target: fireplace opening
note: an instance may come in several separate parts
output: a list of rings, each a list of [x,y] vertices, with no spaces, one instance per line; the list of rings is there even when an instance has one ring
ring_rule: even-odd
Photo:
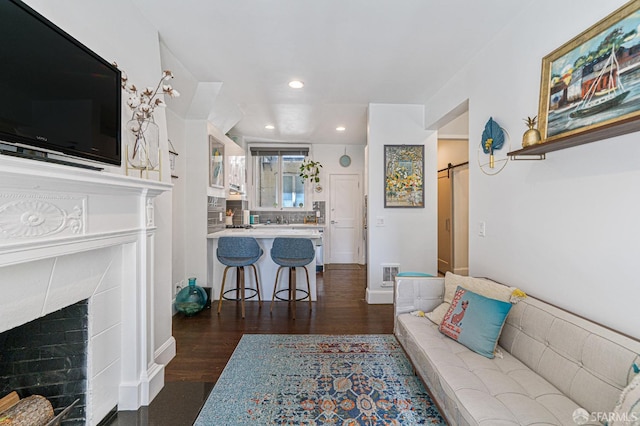
[[[0,398],[15,390],[22,399],[32,395],[41,395],[48,399],[53,407],[56,416],[79,399],[61,424],[65,426],[86,425],[86,406],[88,342],[88,300],[84,300],[0,334]]]

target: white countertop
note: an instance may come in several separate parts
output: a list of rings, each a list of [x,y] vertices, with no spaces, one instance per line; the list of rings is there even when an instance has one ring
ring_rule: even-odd
[[[254,228],[247,229],[241,228],[233,228],[218,232],[208,234],[206,238],[215,239],[229,236],[262,238],[267,239],[281,237],[293,237],[300,238],[321,239],[323,234],[318,231],[318,225],[311,225],[254,225]]]
[[[326,226],[323,224],[303,224],[299,223],[291,224],[279,224],[275,223],[267,224],[262,223],[258,224],[250,225],[257,229],[274,228],[280,228],[303,229],[316,229],[323,228]]]

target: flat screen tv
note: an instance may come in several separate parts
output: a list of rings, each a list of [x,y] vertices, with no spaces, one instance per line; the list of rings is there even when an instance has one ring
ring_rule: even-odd
[[[0,143],[9,142],[10,151],[24,152],[32,150],[57,153],[101,163],[121,165],[121,76],[119,70],[19,0],[0,0]]]

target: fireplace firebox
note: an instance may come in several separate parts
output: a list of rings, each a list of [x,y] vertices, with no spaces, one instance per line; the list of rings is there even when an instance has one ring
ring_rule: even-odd
[[[88,300],[84,300],[70,306],[7,331],[0,333],[0,397],[14,391],[22,398],[34,395],[42,395],[50,401],[56,415],[79,399],[62,424],[66,426],[84,425],[86,421],[85,413],[87,382]]]

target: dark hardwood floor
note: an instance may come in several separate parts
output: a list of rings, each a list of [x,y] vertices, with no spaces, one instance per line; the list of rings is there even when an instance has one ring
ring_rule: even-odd
[[[272,314],[270,310],[270,295],[263,295],[263,305],[260,310],[257,302],[247,302],[245,319],[241,319],[240,304],[233,301],[223,301],[222,312],[218,316],[216,301],[210,309],[189,318],[179,315],[173,317],[173,334],[177,343],[177,355],[165,368],[165,387],[149,406],[134,412],[121,412],[104,424],[123,426],[143,425],[172,426],[192,425],[200,409],[221,373],[243,334],[390,334],[393,330],[393,305],[370,305],[365,302],[366,267],[355,265],[326,265],[325,272],[317,274],[318,301],[313,303],[313,310],[309,311],[308,302],[297,302],[296,319],[292,320],[288,302],[275,302]]]

